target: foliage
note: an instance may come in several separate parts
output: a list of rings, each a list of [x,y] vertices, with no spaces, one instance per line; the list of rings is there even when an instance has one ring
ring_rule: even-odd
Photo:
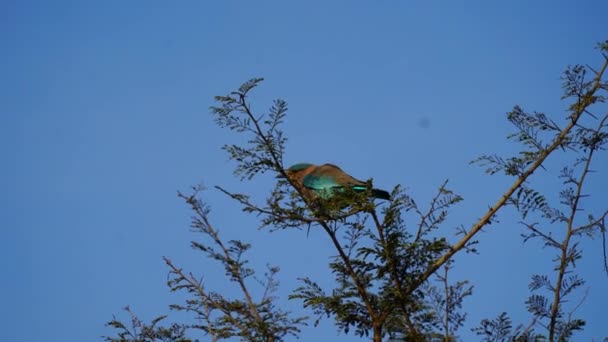
[[[592,78],[587,78],[587,68],[578,65],[567,68],[563,77],[565,93],[563,98],[571,101],[569,108],[569,130],[560,128],[543,113],[529,113],[518,107],[508,114],[509,119],[518,130],[508,138],[521,144],[524,149],[516,157],[482,156],[475,161],[487,167],[486,172],[492,174],[501,171],[510,176],[521,177],[528,166],[534,163],[540,155],[548,155],[558,146],[576,156],[575,160],[562,166],[559,177],[563,185],[558,194],[559,203],[552,203],[539,191],[535,190],[529,182],[524,182],[508,201],[520,212],[526,231],[523,235],[524,241],[539,238],[546,247],[556,250],[554,279],[548,274],[533,274],[529,287],[532,293],[525,303],[536,322],[547,330],[549,341],[571,339],[575,331],[584,329],[585,321],[573,316],[577,308],[582,304],[582,300],[567,311],[565,305],[575,290],[585,285],[585,281],[574,273],[577,261],[583,257],[579,242],[585,235],[590,237],[606,234],[605,220],[608,211],[594,215],[589,213],[585,222],[578,223],[583,199],[588,196],[584,191],[585,182],[590,173],[593,158],[596,152],[603,150],[608,142],[608,112],[599,116],[591,109],[605,102],[606,82],[601,78],[606,68],[606,62],[599,71],[595,71]],[[552,143],[545,143],[547,135],[556,137]],[[531,222],[529,215],[544,222]],[[600,47],[606,52],[606,43]]]
[[[106,337],[104,341],[117,342],[193,342],[199,340],[191,340],[185,337],[185,333],[188,327],[185,325],[174,323],[167,327],[158,326],[158,324],[168,316],[160,316],[152,320],[150,324],[146,324],[139,319],[127,306],[124,310],[129,313],[131,317],[131,330],[123,323],[115,318],[106,324],[118,330],[116,338]]]
[[[535,333],[533,327],[536,322],[532,320],[531,324],[526,327],[519,325],[513,328],[513,322],[508,316],[506,312],[502,312],[499,316],[491,320],[487,319],[483,319],[480,324],[480,326],[472,329],[478,336],[483,336],[482,341],[487,342],[493,341],[510,342],[545,342],[546,339],[543,335]]]
[[[210,244],[193,241],[191,246],[196,250],[201,251],[209,259],[219,261],[224,267],[226,277],[232,282],[236,283],[242,292],[244,298],[230,300],[220,293],[206,290],[203,285],[203,281],[196,278],[191,273],[187,274],[177,267],[168,258],[164,258],[171,271],[168,285],[172,291],[185,291],[193,296],[183,305],[173,304],[171,308],[180,311],[192,312],[200,323],[192,327],[202,330],[216,339],[223,339],[237,336],[248,341],[264,341],[281,340],[287,335],[297,335],[300,331],[299,325],[304,324],[305,317],[291,318],[289,313],[276,307],[274,293],[279,285],[274,276],[280,270],[276,267],[269,267],[263,280],[256,279],[264,288],[263,297],[256,303],[248,290],[247,279],[255,276],[255,270],[247,267],[248,261],[243,255],[250,249],[250,245],[239,240],[230,240],[227,245],[220,239],[219,234],[213,227],[208,218],[209,210],[200,199],[196,197],[201,188],[194,188],[194,193],[188,196],[179,194],[191,207],[194,213],[191,226],[194,231],[207,236],[214,243]]]
[[[337,253],[328,266],[333,275],[334,285],[325,289],[318,280],[306,275],[288,298],[299,301],[315,315],[314,325],[326,317],[332,317],[339,330],[379,341],[388,336],[391,340],[421,341],[432,340],[455,341],[467,318],[463,302],[473,294],[473,287],[466,279],[451,283],[448,274],[456,265],[455,254],[462,252],[477,252],[475,235],[495,221],[497,212],[509,206],[519,211],[525,231],[524,240],[538,239],[556,252],[554,272],[533,275],[529,287],[531,293],[525,304],[532,320],[528,325],[514,325],[506,312],[493,319],[484,319],[472,330],[485,341],[567,341],[585,326],[585,321],[573,315],[583,300],[572,305],[566,300],[586,284],[574,271],[582,255],[579,242],[586,237],[604,236],[606,212],[588,213],[586,221],[580,219],[586,181],[590,173],[593,158],[608,142],[608,114],[594,113],[594,108],[603,103],[608,86],[603,76],[608,64],[608,42],[599,46],[605,61],[598,71],[582,66],[570,66],[563,75],[564,99],[570,101],[565,125],[541,112],[529,112],[516,105],[506,116],[515,129],[506,139],[518,144],[520,150],[513,156],[483,155],[472,162],[483,166],[489,175],[503,174],[513,179],[513,183],[475,223],[455,226],[447,224],[448,215],[463,198],[442,183],[426,206],[419,205],[407,191],[397,184],[391,192],[391,200],[382,205],[373,201],[370,190],[363,194],[344,189],[331,196],[306,197],[301,184],[287,173],[283,161],[287,139],[281,126],[287,115],[287,102],[275,100],[266,114],[254,115],[248,101],[250,92],[260,84],[261,78],[251,79],[229,95],[215,97],[218,105],[210,108],[216,124],[245,138],[244,143],[227,144],[223,147],[235,164],[234,174],[242,180],[251,180],[269,172],[277,177],[276,185],[263,203],[254,202],[249,195],[215,187],[236,201],[245,212],[258,215],[262,227],[279,234],[281,230],[320,228]],[[184,271],[165,258],[170,271],[168,285],[171,290],[185,292],[189,297],[184,304],[173,304],[172,309],[192,313],[198,324],[156,328],[157,320],[147,326],[134,318],[133,325],[139,331],[131,331],[115,319],[108,324],[119,330],[117,341],[161,340],[178,341],[187,332],[201,331],[216,340],[234,337],[248,341],[273,341],[298,336],[308,317],[295,317],[279,308],[275,296],[277,267],[269,267],[261,283],[265,294],[255,301],[250,292],[250,281],[256,272],[248,266],[247,252],[251,246],[243,241],[223,241],[209,221],[209,209],[198,196],[199,187],[190,195],[179,194],[194,211],[192,227],[204,240],[191,242],[193,248],[223,265],[226,277],[242,294],[241,298],[231,299],[221,292],[207,290],[202,279]],[[551,194],[537,188],[531,176],[546,167],[547,157],[559,153],[576,156],[572,162],[567,158],[560,173],[564,186],[558,193],[559,203],[553,203]]]

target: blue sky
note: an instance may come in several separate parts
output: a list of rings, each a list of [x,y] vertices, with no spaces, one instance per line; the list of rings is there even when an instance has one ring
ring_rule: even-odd
[[[0,97],[1,205],[2,233],[0,261],[3,271],[0,316],[0,341],[91,341],[113,332],[103,325],[115,314],[128,318],[120,309],[127,304],[146,321],[168,311],[167,305],[182,299],[166,288],[167,269],[161,259],[164,255],[186,268],[206,275],[209,288],[226,288],[222,270],[190,249],[189,211],[175,193],[199,182],[249,193],[262,200],[273,186],[272,174],[242,183],[231,175],[233,165],[220,147],[239,138],[215,126],[208,111],[214,95],[224,94],[254,76],[267,78],[252,96],[253,109],[264,112],[274,97],[287,100],[291,111],[284,127],[288,138],[285,162],[334,162],[361,180],[372,177],[379,187],[407,186],[420,203],[427,202],[444,179],[466,199],[453,213],[450,223],[470,226],[510,183],[503,177],[490,177],[467,163],[480,154],[515,150],[503,140],[509,129],[504,113],[518,103],[526,109],[544,111],[558,120],[564,118],[559,76],[568,63],[601,63],[594,44],[608,38],[608,1],[545,1],[473,2],[387,1],[354,1],[260,2],[215,1],[3,1],[0,5]],[[468,328],[505,310],[518,322],[528,323],[524,305],[530,274],[548,269],[553,253],[534,244],[521,245],[521,229],[513,212],[505,211],[497,224],[479,236],[481,256],[459,255],[453,279],[470,279],[475,286],[474,296],[464,304],[470,319],[459,335],[471,340]],[[334,251],[321,233],[293,231],[271,233],[257,230],[258,222],[214,189],[203,194],[213,211],[210,217],[225,239],[239,238],[253,243],[252,263],[262,268],[267,262],[281,267],[281,303],[293,311],[302,312],[300,303],[285,300],[300,276],[308,276],[330,286],[326,265]],[[604,337],[608,279],[602,272],[600,241],[585,244],[585,258],[578,267],[589,288],[587,300],[578,311],[589,323],[580,340]],[[606,155],[598,157],[590,187],[596,195],[587,201],[588,208],[600,209],[608,186]],[[300,340],[354,340],[352,335],[337,334],[331,320],[324,320],[318,328],[306,328]],[[533,176],[550,192],[560,185],[554,169]],[[559,163],[559,155],[549,162]]]

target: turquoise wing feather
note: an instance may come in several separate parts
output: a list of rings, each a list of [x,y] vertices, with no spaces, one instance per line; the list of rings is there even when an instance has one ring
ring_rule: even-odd
[[[310,189],[319,190],[323,190],[341,186],[335,180],[335,178],[330,176],[318,176],[311,174],[303,177],[303,185]]]

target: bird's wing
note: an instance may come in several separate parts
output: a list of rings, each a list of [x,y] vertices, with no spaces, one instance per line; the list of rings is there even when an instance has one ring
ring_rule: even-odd
[[[365,182],[354,178],[346,173],[341,169],[337,166],[332,164],[325,164],[316,168],[311,174],[323,176],[331,177],[337,186],[356,185],[360,185],[364,186]]]
[[[325,164],[317,167],[302,179],[303,185],[308,188],[316,190],[320,190],[352,185],[353,186],[357,185],[361,186],[365,186],[365,183],[352,177],[333,164]]]
[[[329,176],[321,175],[310,174],[306,176],[302,179],[303,185],[307,188],[315,190],[319,190],[328,189],[340,186],[340,184],[335,181],[333,177]]]

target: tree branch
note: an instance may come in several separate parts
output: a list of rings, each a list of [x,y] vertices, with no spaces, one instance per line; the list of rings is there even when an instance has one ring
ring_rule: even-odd
[[[488,211],[469,231],[463,238],[459,241],[446,253],[432,264],[426,272],[422,274],[418,280],[407,290],[408,295],[412,293],[455,254],[466,246],[467,242],[471,240],[485,225],[489,223],[496,213],[503,207],[518,188],[532,175],[535,170],[539,168],[551,153],[561,146],[567,136],[578,121],[586,108],[594,102],[594,94],[602,85],[602,77],[608,65],[608,59],[606,59],[599,72],[597,73],[592,86],[585,94],[582,98],[582,102],[575,107],[570,122],[558,135],[550,145],[539,153],[538,159],[523,172],[515,181],[512,185]]]

